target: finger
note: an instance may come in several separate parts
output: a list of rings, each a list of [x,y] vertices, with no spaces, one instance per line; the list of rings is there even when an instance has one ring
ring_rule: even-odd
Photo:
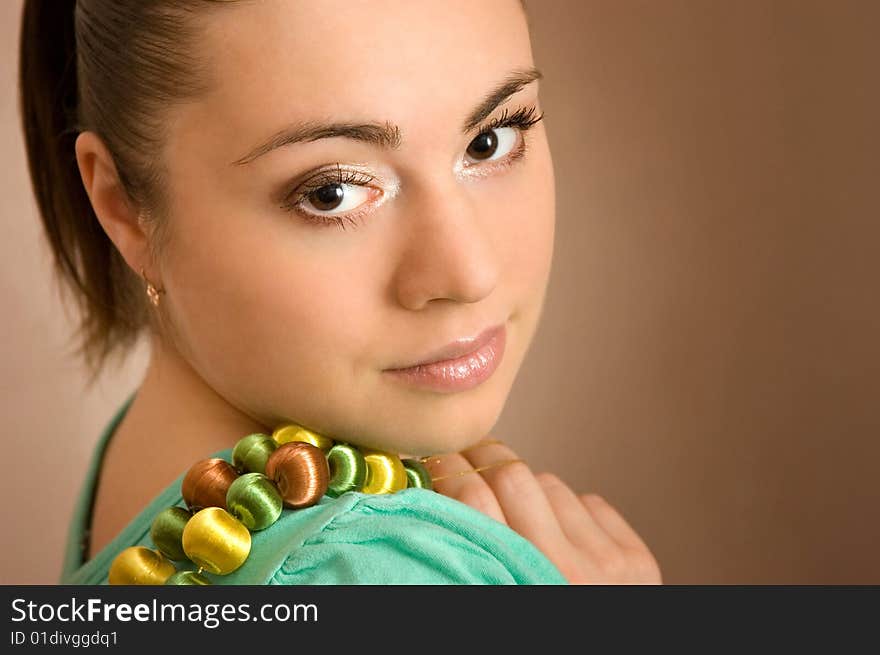
[[[529,540],[553,559],[554,555],[565,553],[571,548],[540,485],[526,463],[518,459],[516,455],[505,443],[492,439],[462,451],[462,455],[469,461],[474,468],[482,469],[479,474],[485,479],[497,499],[510,527]]]
[[[571,489],[555,475],[548,473],[541,473],[536,476],[543,488],[564,532],[576,546],[594,554],[600,554],[619,549],[619,545],[594,518],[588,509]]]
[[[635,531],[617,511],[603,498],[596,494],[584,494],[579,497],[582,503],[588,510],[597,523],[618,543],[622,546],[642,550],[648,550],[647,546]]]
[[[458,452],[431,457],[424,461],[425,465],[432,477],[432,484],[435,490],[442,494],[460,501],[489,516],[499,522],[507,524],[505,516],[493,492],[484,478],[472,471],[472,467],[468,460]]]

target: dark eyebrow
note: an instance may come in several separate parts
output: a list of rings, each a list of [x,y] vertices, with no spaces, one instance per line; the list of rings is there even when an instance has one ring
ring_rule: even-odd
[[[343,137],[377,145],[383,148],[398,149],[402,143],[401,132],[398,126],[386,121],[382,123],[377,122],[367,123],[322,123],[310,122],[300,123],[281,130],[240,158],[232,162],[233,165],[244,165],[277,148],[301,142],[309,142],[326,138]],[[466,119],[461,131],[466,134],[473,130],[500,105],[511,96],[533,81],[543,79],[543,74],[535,67],[527,69],[513,71],[482,100]]]

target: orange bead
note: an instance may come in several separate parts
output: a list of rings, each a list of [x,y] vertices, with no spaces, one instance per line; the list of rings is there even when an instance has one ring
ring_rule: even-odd
[[[185,476],[182,483],[182,496],[191,511],[196,512],[206,507],[215,507],[226,508],[226,496],[230,485],[239,475],[231,464],[220,458],[212,458],[199,461],[191,467]]]
[[[269,457],[266,464],[266,476],[275,482],[284,502],[288,507],[297,508],[307,507],[316,504],[326,492],[329,482],[329,467],[324,452],[319,448],[307,442],[292,441],[279,446]]]

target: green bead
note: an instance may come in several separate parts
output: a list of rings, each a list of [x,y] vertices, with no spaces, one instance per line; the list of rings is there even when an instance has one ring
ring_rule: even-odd
[[[233,448],[232,457],[232,464],[240,471],[264,473],[267,459],[277,447],[277,444],[271,436],[260,433],[254,433],[239,440]]]
[[[278,519],[283,507],[283,500],[275,484],[264,475],[260,473],[247,473],[242,475],[231,484],[227,494],[226,504],[227,510],[251,531],[261,530],[271,525]]]
[[[431,490],[433,487],[431,476],[425,466],[418,459],[404,459],[403,462],[407,477],[407,487],[423,488]]]
[[[359,449],[347,443],[337,443],[329,450],[327,457],[330,473],[330,479],[326,495],[334,498],[348,491],[360,491],[365,483],[368,469],[366,461]]]
[[[151,525],[151,538],[157,549],[169,559],[179,561],[187,559],[182,546],[182,535],[187,522],[191,517],[190,512],[181,507],[176,506],[165,509],[156,516]]]
[[[164,583],[166,585],[212,585],[211,581],[204,576],[194,571],[178,571],[170,576]]]

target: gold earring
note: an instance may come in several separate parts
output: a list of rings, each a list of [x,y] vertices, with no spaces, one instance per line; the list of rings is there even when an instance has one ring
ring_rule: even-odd
[[[160,301],[160,294],[166,293],[164,289],[158,289],[146,278],[144,267],[141,271],[142,276],[146,282],[146,291],[151,303],[155,306],[158,306]]]

